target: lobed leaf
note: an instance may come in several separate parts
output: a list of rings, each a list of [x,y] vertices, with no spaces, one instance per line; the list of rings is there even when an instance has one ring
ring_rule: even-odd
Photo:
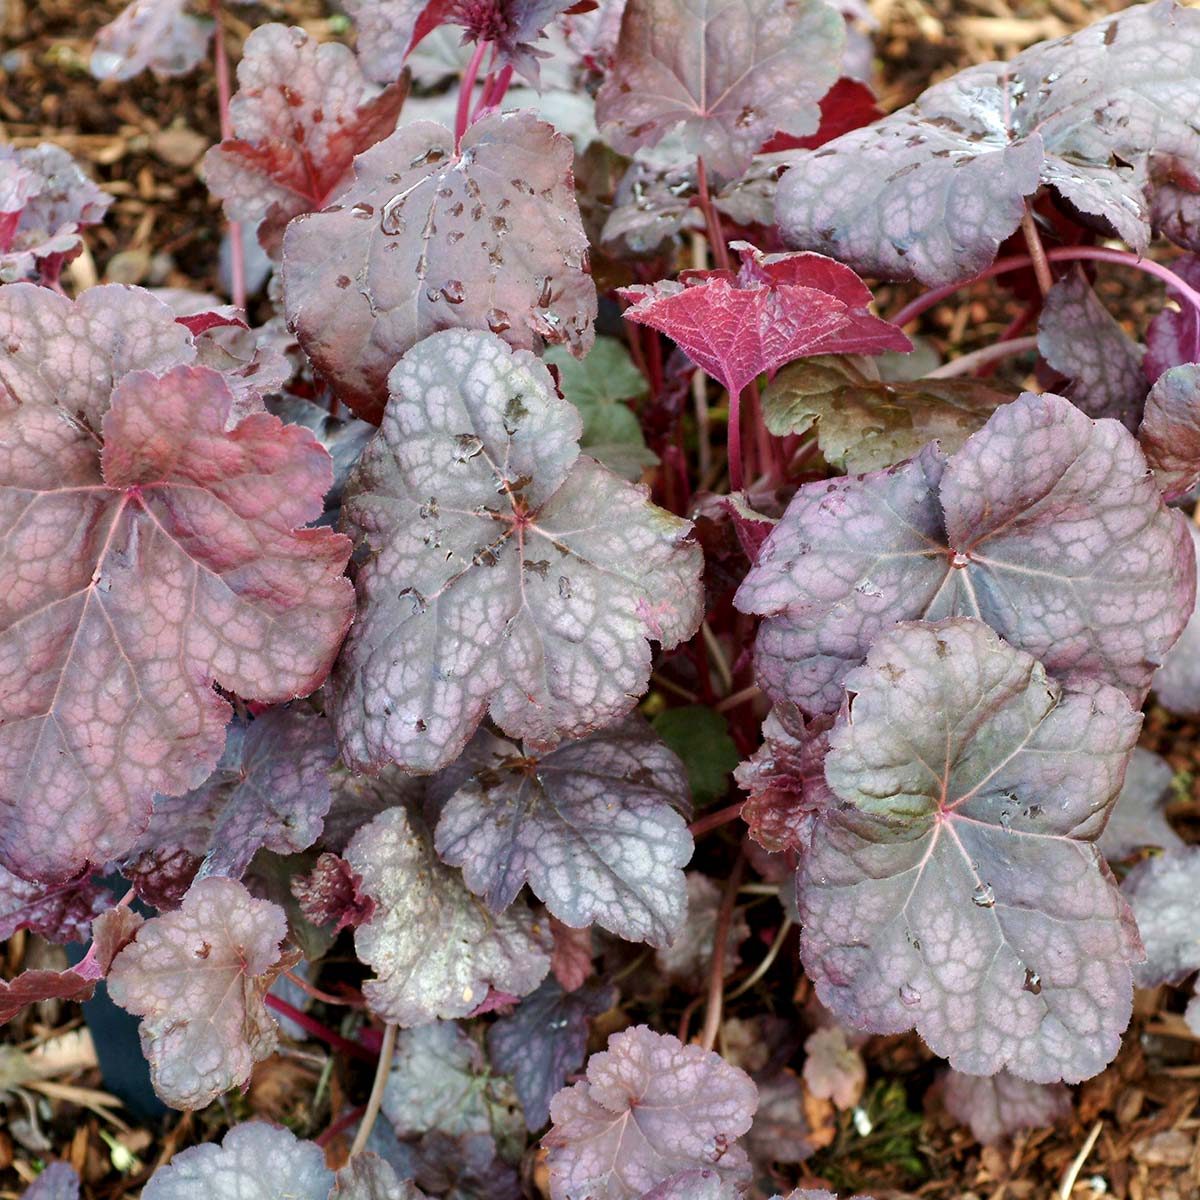
[[[866,1081],[866,1066],[858,1048],[848,1044],[845,1030],[837,1024],[813,1031],[804,1043],[805,1057],[803,1072],[804,1081],[812,1095],[825,1099],[831,1099],[838,1109],[845,1111],[854,1108],[862,1097]]]
[[[391,376],[392,396],[380,435],[366,450],[343,502],[343,523],[368,555],[358,568],[359,614],[334,676],[335,723],[344,760],[355,770],[373,770],[392,759],[411,772],[432,772],[457,758],[486,712],[509,735],[524,738],[530,750],[565,736],[582,736],[629,711],[648,682],[651,637],[669,649],[693,634],[700,621],[700,550],[685,539],[691,525],[647,503],[645,491],[621,480],[590,459],[578,458],[579,416],[555,393],[548,371],[527,352],[513,351],[493,334],[449,330],[423,341],[397,364]]]
[[[230,706],[211,690],[214,679],[241,696],[279,702],[308,693],[321,684],[352,615],[352,593],[341,576],[350,543],[330,530],[295,529],[320,513],[329,478],[329,458],[307,432],[259,411],[228,428],[234,397],[220,375],[208,368],[176,367],[161,376],[142,371],[125,374],[109,398],[102,387],[54,388],[68,361],[44,362],[29,387],[34,345],[21,342],[13,374],[0,364],[9,392],[7,411],[0,409],[0,510],[7,533],[0,568],[14,582],[0,606],[0,672],[11,684],[0,690],[0,781],[8,803],[0,827],[0,857],[21,876],[57,883],[126,853],[149,822],[153,793],[180,793],[201,783],[219,757]],[[132,357],[153,354],[137,328],[128,337],[117,327],[121,306],[84,328],[101,333],[80,350],[97,362],[97,385]],[[116,294],[136,309],[146,307],[134,293]],[[98,316],[82,302],[70,316]]]
[[[699,366],[735,394],[759,374],[801,357],[823,354],[850,353],[878,354],[885,350],[910,351],[911,343],[900,330],[868,312],[872,294],[853,272],[831,259],[811,254],[765,254],[746,242],[733,243],[743,260],[738,271],[684,271],[677,280],[617,289],[622,297],[632,302],[623,314],[626,319],[665,332]]]
[[[184,898],[180,909],[145,922],[133,941],[115,957],[107,980],[113,1002],[142,1018],[139,1032],[156,1093],[170,1106],[185,1109],[202,1108],[231,1087],[246,1084],[253,1065],[271,1055],[277,1043],[277,1029],[264,1004],[264,996],[284,965],[279,948],[288,931],[285,913],[273,903],[254,899],[239,882],[216,876],[196,880]]]
[[[506,910],[526,882],[556,918],[577,929],[596,923],[625,939],[665,946],[681,928],[687,906],[683,869],[694,849],[684,820],[675,809],[687,807],[687,783],[682,764],[639,716],[629,716],[619,723],[538,757],[484,731],[476,735],[474,753],[486,764],[444,804],[436,830],[435,847],[444,862],[463,869],[464,882],[497,913]]]
[[[751,1176],[745,1155],[735,1141],[749,1129],[757,1103],[757,1090],[747,1075],[712,1052],[638,1025],[610,1037],[607,1050],[589,1058],[586,1078],[559,1092],[551,1102],[552,1127],[541,1143],[549,1150],[551,1200],[640,1200],[643,1193],[683,1171],[711,1168],[724,1180],[743,1188]]]
[[[29,882],[0,867],[0,941],[6,940],[19,930],[26,929],[52,942],[87,941],[92,919],[113,905],[113,897],[107,888],[93,882],[86,876],[57,885],[47,885]]]
[[[1184,116],[1200,64],[1200,15],[1169,0],[1159,0],[1110,15],[1079,32],[1030,47],[1010,62],[975,65],[925,91],[914,104],[806,154],[797,154],[779,185],[775,215],[788,245],[830,254],[865,275],[894,279],[917,279],[931,287],[960,282],[984,270],[1024,216],[1025,200],[1045,184],[1101,232],[1115,232],[1140,253],[1148,246],[1154,222],[1152,204],[1157,186],[1194,177],[1200,165],[1200,135]]]
[[[686,157],[702,156],[710,169],[724,177],[738,176],[748,167],[755,151],[777,130],[800,136],[815,133],[820,121],[818,102],[838,77],[846,30],[841,15],[818,0],[700,0],[629,0],[625,6],[615,64],[597,98],[596,118],[612,148],[627,155],[678,130]]]
[[[239,88],[228,106],[232,135],[207,151],[204,162],[205,183],[222,202],[229,220],[261,224],[259,236],[267,250],[277,255],[285,226],[295,215],[325,208],[347,182],[354,157],[392,132],[408,91],[406,82],[394,83],[382,92],[367,82],[351,49],[338,43],[320,44],[301,28],[272,23],[255,29],[246,40],[237,75]]]
[[[1181,498],[1200,482],[1200,364],[1190,363],[1170,368],[1160,375],[1147,396],[1138,437],[1149,466],[1154,472],[1161,490],[1168,500]]]
[[[96,37],[90,61],[90,71],[97,79],[125,81],[148,69],[158,78],[187,74],[206,57],[208,44],[214,25],[211,19],[194,15],[189,9],[188,0],[132,0],[118,17],[100,29]]]
[[[985,620],[1013,645],[1038,657],[1059,681],[1075,686],[1091,679],[1118,686],[1139,706],[1157,665],[1178,637],[1192,604],[1194,573],[1185,520],[1165,507],[1134,439],[1115,420],[1092,421],[1060,396],[1027,394],[1003,407],[948,460],[935,445],[896,467],[858,477],[810,483],[799,489],[734,598],[739,610],[765,616],[756,642],[756,671],[760,684],[777,700],[790,700],[809,713],[831,713],[840,705],[845,672],[861,661],[873,639],[897,620],[970,616]]]
[[[1123,786],[1097,845],[1107,860],[1117,860],[1129,857],[1145,847],[1154,846],[1169,850],[1183,846],[1183,841],[1167,821],[1163,811],[1163,806],[1171,788],[1175,773],[1168,763],[1158,755],[1141,747],[1136,747],[1127,769]]]
[[[90,999],[94,992],[96,978],[83,976],[73,970],[58,971],[41,969],[31,969],[22,972],[10,981],[0,980],[0,1024],[6,1023],[28,1006],[49,999],[80,1001]]]
[[[652,723],[655,731],[667,746],[680,757],[687,775],[687,782],[693,805],[699,807],[714,804],[727,794],[730,775],[741,759],[737,747],[730,735],[728,722],[724,715],[704,705],[688,705],[677,708],[666,709],[655,716]]]
[[[355,24],[357,32],[357,54],[366,76],[378,83],[390,83],[400,77],[408,55],[417,42],[441,22],[447,5],[443,0],[344,0],[343,7]]]
[[[469,127],[456,152],[453,133],[432,121],[406,125],[356,158],[354,180],[325,211],[303,215],[289,226],[285,237],[282,276],[287,317],[309,359],[355,414],[378,423],[387,398],[388,374],[398,358],[435,331],[453,328],[490,329],[518,349],[536,349],[543,343],[565,343],[581,357],[591,345],[597,299],[587,265],[587,243],[574,196],[571,142],[528,112],[488,116]],[[507,236],[514,229],[526,231],[520,240]]]
[[[1033,1082],[1078,1081],[1101,1070],[1116,1053],[1132,1007],[1131,970],[1141,950],[1131,915],[1095,844],[1120,788],[1141,720],[1118,689],[1100,684],[1065,690],[1029,655],[1008,645],[979,620],[904,624],[877,637],[863,666],[846,677],[849,701],[831,735],[825,775],[843,805],[822,815],[797,880],[802,958],[819,996],[841,1022],[880,1033],[916,1029],[934,1052],[969,1074],[992,1074],[1005,1068]]]
[[[871,376],[869,363],[858,363],[849,358],[819,356],[784,366],[764,390],[762,401],[765,425],[776,436],[805,433],[815,425],[821,453],[829,463],[851,474],[882,469],[918,453],[928,442],[936,440],[944,453],[955,453],[998,407],[1014,398],[982,380],[968,378],[926,379],[888,382]]]
[[[517,996],[533,991],[549,971],[547,930],[519,903],[498,916],[488,915],[476,902],[457,874],[438,862],[428,832],[403,808],[392,808],[359,830],[345,850],[345,858],[362,880],[362,890],[377,903],[374,917],[354,931],[358,957],[377,973],[362,989],[373,1012],[389,1023],[408,1026],[469,1015],[486,996],[489,986]]]
[[[991,1076],[968,1075],[951,1069],[945,1077],[943,1096],[947,1111],[959,1122],[969,1125],[975,1138],[984,1145],[995,1144],[1022,1130],[1044,1128],[1065,1119],[1072,1110],[1071,1093],[1060,1083],[1034,1083],[1004,1071]]]

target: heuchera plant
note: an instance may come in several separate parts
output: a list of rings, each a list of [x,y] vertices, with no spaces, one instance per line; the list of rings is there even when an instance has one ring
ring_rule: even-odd
[[[1200,241],[1200,12],[1159,0],[937,84],[906,109],[883,116],[841,55],[858,6],[769,0],[600,0],[347,0],[356,49],[267,23],[246,39],[233,96],[223,39],[215,41],[224,136],[204,165],[229,222],[253,226],[277,270],[267,296],[247,298],[235,236],[232,301],[108,285],[68,295],[61,272],[109,201],[55,146],[0,153],[0,932],[90,943],[80,964],[0,981],[3,1018],[42,998],[87,998],[99,980],[137,1018],[155,1089],[168,1105],[196,1110],[241,1085],[284,1036],[317,1038],[337,1057],[351,1099],[315,1143],[259,1120],[180,1153],[145,1185],[146,1200],[286,1194],[299,1200],[522,1196],[540,1138],[552,1200],[803,1200],[794,1168],[807,1155],[804,1092],[853,1110],[866,1084],[863,1039],[914,1030],[947,1062],[944,1104],[984,1142],[1063,1115],[1074,1084],[1112,1061],[1130,1017],[1134,983],[1182,983],[1196,968],[1197,858],[1163,816],[1171,769],[1136,745],[1148,692],[1182,712],[1200,712],[1195,532],[1187,518],[1200,470],[1200,257],[1164,253]],[[195,67],[215,26],[179,0],[136,0],[98,39],[92,69],[112,78]],[[933,368],[904,369],[919,316],[969,282],[1016,276],[1024,309],[1000,341]],[[1135,337],[1092,287],[1096,264],[1154,275],[1173,300]],[[407,101],[411,55],[442,24],[464,31],[458,86]],[[763,996],[797,945],[820,1019]],[[1037,353],[1040,393],[992,378],[1000,359]],[[885,320],[867,279],[925,285]],[[55,1166],[28,1194],[71,1196],[73,1176]],[[554,85],[513,105],[513,73],[537,85],[553,64]],[[98,879],[116,871],[129,887],[119,901]],[[571,129],[554,125],[573,87]],[[629,1011],[650,993],[650,1025]]]

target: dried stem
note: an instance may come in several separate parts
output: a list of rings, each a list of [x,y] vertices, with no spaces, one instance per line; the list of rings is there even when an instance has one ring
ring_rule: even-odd
[[[1043,297],[1047,295],[1053,285],[1053,278],[1031,204],[1028,197],[1025,202],[1025,211],[1022,221],[1022,231],[1028,248],[1039,289]]]
[[[220,129],[222,141],[231,139],[233,135],[230,114],[231,84],[229,63],[221,15],[221,0],[210,0],[210,8],[214,21],[214,56],[218,95]],[[242,227],[240,223],[231,221],[228,225],[231,256],[231,282],[232,300],[235,306],[244,311],[247,303],[245,256]]]
[[[1037,349],[1038,340],[1035,334],[989,345],[962,356],[928,373],[926,378],[950,378],[969,374],[977,368],[1000,359],[1016,355]]]
[[[1079,1175],[1098,1138],[1103,1126],[1103,1122],[1097,1121],[1090,1132],[1079,1152],[1068,1168],[1061,1185],[1058,1194],[1060,1200],[1069,1200]]]
[[[364,1149],[380,1109],[389,1073],[394,1056],[398,1027],[389,1023],[385,1028],[373,1085],[362,1121],[357,1131],[350,1150],[351,1158]]]
[[[725,950],[738,890],[745,867],[745,853],[740,850],[721,900],[714,937],[704,1026],[700,1043],[706,1050],[712,1050],[715,1045],[722,1018]]]
[[[793,925],[792,918],[786,914],[767,953],[747,978],[732,991],[725,996],[725,1000],[735,999],[743,994],[760,981],[770,969],[779,955],[787,935]]]
[[[715,705],[715,710],[720,713],[726,712],[746,702],[757,698],[761,693],[761,689],[756,685],[751,685],[727,696]]]
[[[739,817],[746,801],[742,800],[699,819],[689,824],[689,830],[695,839]]]

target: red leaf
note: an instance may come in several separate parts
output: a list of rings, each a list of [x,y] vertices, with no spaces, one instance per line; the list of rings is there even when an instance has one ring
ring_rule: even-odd
[[[684,271],[677,282],[667,281],[618,289],[622,297],[633,302],[624,315],[629,320],[655,328],[671,337],[696,363],[733,393],[740,392],[757,374],[805,356],[842,353],[878,354],[887,350],[910,351],[911,343],[899,329],[866,311],[872,295],[854,272],[829,258],[814,253],[764,254],[746,242],[735,242],[743,261],[739,271]]]
[[[59,972],[46,970],[31,970],[22,973],[10,982],[0,981],[0,1023],[9,1021],[28,1005],[47,999],[60,999],[81,1001],[92,998],[96,980],[86,978],[71,970]]]
[[[804,138],[777,131],[762,147],[759,153],[771,153],[795,149],[816,149],[835,138],[871,123],[884,115],[871,89],[860,81],[847,77],[841,77],[820,102],[820,125],[815,133]]]
[[[321,853],[311,874],[292,879],[291,888],[299,903],[301,911],[308,920],[317,926],[332,926],[335,933],[346,927],[356,928],[372,919],[376,906],[374,899],[361,891],[362,878],[352,870],[346,860],[333,853]]]

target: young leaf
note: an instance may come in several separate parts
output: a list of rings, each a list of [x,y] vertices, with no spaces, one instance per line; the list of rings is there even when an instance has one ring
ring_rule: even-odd
[[[1045,184],[1103,231],[1113,230],[1140,253],[1147,247],[1152,229],[1151,201],[1157,175],[1194,176],[1200,167],[1200,135],[1187,121],[1176,97],[1191,93],[1200,67],[1200,13],[1165,0],[1120,11],[1070,36],[1034,45],[1008,63],[975,65],[925,91],[913,105],[796,158],[778,188],[776,214],[787,244],[832,255],[866,276],[918,280],[931,287],[963,281],[989,266],[1000,244],[1021,224],[1025,199]]]
[[[551,1099],[563,1086],[568,1076],[580,1069],[585,1059],[590,1019],[607,1011],[617,1001],[617,989],[597,984],[586,985],[566,993],[555,979],[547,978],[537,990],[523,1000],[512,1015],[498,1019],[488,1030],[487,1041],[490,1058],[497,1069],[511,1075],[530,1132],[548,1123]]]
[[[329,771],[337,755],[331,729],[323,717],[298,709],[272,709],[247,726],[235,723],[227,728],[224,754],[214,771],[200,787],[179,797],[157,799],[152,821],[121,866],[122,874],[138,888],[139,895],[160,907],[173,907],[197,872],[241,879],[257,851],[266,848],[283,855],[304,850],[318,838],[331,800]]]
[[[618,289],[621,296],[633,303],[624,313],[626,319],[659,330],[673,339],[694,362],[733,393],[740,392],[755,376],[798,358],[821,354],[853,353],[876,354],[888,350],[910,351],[911,343],[900,330],[867,312],[873,296],[852,271],[818,254],[765,254],[746,242],[733,243],[743,260],[738,271],[682,271],[680,279]]]
[[[338,1171],[336,1186],[328,1200],[428,1200],[411,1180],[401,1180],[387,1162],[374,1153],[361,1153],[354,1156],[347,1165]]]
[[[1154,675],[1152,686],[1159,703],[1173,713],[1190,716],[1200,714],[1200,602],[1198,600],[1178,641],[1165,657],[1162,666]],[[1192,521],[1187,523],[1196,556],[1200,560],[1200,531]]]
[[[975,1138],[984,1145],[995,1144],[1022,1130],[1047,1127],[1065,1119],[1072,1110],[1071,1093],[1060,1083],[1047,1084],[1031,1082],[1004,1071],[991,1076],[970,1075],[950,1069],[945,1078],[943,1096],[947,1111],[959,1122],[969,1125]]]
[[[816,817],[836,800],[825,781],[824,766],[832,717],[818,717],[808,724],[796,706],[783,701],[774,706],[763,724],[763,745],[734,772],[738,785],[750,794],[740,813],[755,841],[772,854],[785,850],[807,851]]]
[[[1107,860],[1125,859],[1148,845],[1170,850],[1183,846],[1183,841],[1166,820],[1162,807],[1170,792],[1175,773],[1168,763],[1158,755],[1136,746],[1126,773],[1125,780],[1107,824],[1097,843]]]
[[[286,1196],[290,1200],[328,1200],[336,1177],[325,1165],[324,1153],[315,1143],[299,1140],[288,1130],[259,1121],[250,1121],[234,1126],[226,1134],[221,1145],[210,1143],[193,1146],[175,1154],[169,1163],[157,1171],[144,1188],[142,1200],[272,1200]]]
[[[1099,684],[1064,691],[1031,656],[1009,646],[979,620],[903,624],[877,637],[863,666],[845,678],[851,700],[831,734],[826,778],[844,805],[823,813],[797,879],[802,958],[819,996],[841,1022],[880,1033],[916,1029],[933,1050],[963,1072],[988,1075],[1004,1068],[1034,1082],[1077,1081],[1096,1073],[1114,1057],[1131,1011],[1131,964],[1140,949],[1131,915],[1095,844],[1120,787],[1141,720],[1118,689]]]
[[[82,247],[80,228],[100,223],[113,200],[86,175],[66,150],[44,142],[36,147],[18,148],[0,145],[0,282],[10,283],[39,277],[43,282],[56,281],[63,265],[78,254]]]
[[[211,690],[214,679],[241,696],[276,702],[309,693],[323,681],[352,613],[351,588],[340,576],[350,549],[348,540],[332,531],[295,529],[320,514],[330,472],[328,457],[308,432],[257,412],[228,429],[233,397],[220,375],[206,368],[176,367],[160,377],[140,370],[123,376],[100,423],[100,395],[79,388],[46,402],[34,387],[0,415],[0,503],[9,514],[10,532],[0,556],[0,574],[22,583],[10,589],[0,610],[0,674],[22,686],[0,690],[0,784],[7,800],[0,828],[0,857],[17,874],[54,883],[78,876],[90,861],[103,862],[125,855],[149,820],[153,793],[180,793],[201,783],[221,753],[230,706]],[[84,424],[62,420],[65,406],[100,426],[103,448]],[[42,388],[68,363],[58,361],[42,368]],[[118,348],[126,336],[110,329]]]
[[[960,378],[889,382],[868,375],[869,366],[843,357],[820,356],[784,366],[764,390],[762,402],[766,427],[777,436],[805,433],[815,424],[821,453],[829,463],[851,474],[889,467],[915,454],[930,441],[937,440],[944,454],[956,452],[999,406],[1014,399],[983,380]]]
[[[597,299],[587,265],[587,243],[574,197],[571,141],[528,112],[489,116],[470,126],[457,152],[451,131],[424,120],[405,126],[355,159],[355,179],[328,210],[303,216],[290,225],[285,236],[282,275],[287,316],[311,362],[353,412],[377,423],[387,398],[388,373],[398,358],[428,335],[446,328],[491,329],[517,348],[533,349],[545,342],[566,344],[581,357],[591,344]],[[513,230],[527,231],[521,238],[507,236]]]
[[[612,147],[623,154],[659,142],[667,133],[681,130],[683,149],[689,157],[702,156],[713,171],[727,178],[742,174],[763,142],[777,130],[800,136],[816,132],[820,118],[818,102],[838,77],[845,32],[842,16],[819,0],[707,0],[699,7],[680,0],[627,0],[613,69],[597,97],[596,120]]]
[[[1149,386],[1142,368],[1143,348],[1132,340],[1096,295],[1081,268],[1077,267],[1057,281],[1046,296],[1038,327],[1038,350],[1049,365],[1072,382],[1062,393],[1090,417],[1112,417],[1136,432]]]
[[[213,26],[213,20],[194,15],[189,9],[188,0],[132,0],[115,20],[102,27],[97,35],[90,62],[91,73],[98,79],[125,81],[149,68],[158,78],[188,73],[205,58]]]
[[[841,1026],[833,1025],[814,1031],[804,1043],[805,1058],[803,1076],[809,1091],[818,1098],[831,1099],[839,1110],[848,1110],[857,1105],[862,1096],[866,1081],[866,1067],[858,1048],[848,1044],[845,1030]]]
[[[446,802],[436,827],[436,849],[445,863],[463,868],[464,881],[496,913],[508,908],[525,882],[559,920],[579,929],[596,923],[627,940],[666,945],[680,929],[687,907],[683,869],[694,849],[684,820],[675,809],[687,806],[687,785],[682,764],[640,717],[632,716],[615,725],[538,757],[483,731],[476,736],[477,751],[487,763]]]
[[[534,990],[549,968],[547,930],[519,903],[497,916],[488,915],[465,888],[459,875],[438,863],[428,832],[403,808],[391,808],[358,831],[345,851],[345,858],[362,880],[362,890],[378,904],[374,917],[354,931],[357,954],[379,977],[364,984],[364,994],[373,1012],[390,1023],[407,1026],[468,1016],[486,996],[489,986],[519,996]]]
[[[1138,438],[1149,465],[1154,472],[1164,496],[1169,500],[1181,497],[1200,482],[1200,364],[1190,363],[1170,368],[1160,375],[1147,396]]]
[[[231,1087],[246,1083],[254,1064],[271,1055],[277,1043],[277,1029],[262,1000],[282,967],[280,945],[287,933],[287,919],[279,906],[253,898],[239,882],[215,876],[195,881],[178,910],[149,920],[114,960],[107,980],[113,1002],[141,1017],[141,1040],[156,1091],[166,1104],[183,1109],[202,1108]]]
[[[841,703],[843,677],[864,655],[874,636],[898,620],[965,615],[983,618],[1012,644],[1040,658],[1050,673],[1066,684],[1095,680],[1120,686],[1139,706],[1160,660],[1180,634],[1192,603],[1194,571],[1185,520],[1165,507],[1134,438],[1114,420],[1092,421],[1060,396],[1027,394],[1003,407],[948,461],[936,446],[889,470],[801,486],[735,597],[740,610],[764,615],[756,646],[757,679],[775,699],[789,699],[810,713],[834,712]]]
[[[296,876],[291,883],[291,888],[306,919],[318,926],[333,926],[334,934],[347,927],[355,928],[371,919],[375,910],[375,902],[361,891],[362,879],[351,870],[348,863],[336,854],[322,852],[309,876]]]
[[[78,1176],[72,1167],[63,1162],[51,1162],[44,1168],[33,1183],[23,1193],[22,1200],[79,1200],[80,1182]]]
[[[205,180],[211,192],[223,201],[228,219],[260,224],[259,239],[272,254],[278,254],[284,228],[295,215],[324,208],[346,182],[354,157],[392,132],[408,91],[405,82],[395,83],[381,92],[366,81],[351,50],[338,43],[319,44],[302,29],[274,23],[256,28],[246,41],[238,72],[238,89],[228,108],[234,134],[209,150],[204,161]]]
[[[26,929],[53,942],[84,941],[88,940],[92,919],[113,905],[113,897],[107,888],[92,882],[87,876],[59,885],[46,885],[28,882],[0,867],[0,941],[8,940],[19,929]]]
[[[740,760],[738,750],[729,733],[728,722],[722,714],[702,705],[690,705],[679,708],[664,710],[653,719],[654,729],[670,749],[682,759],[693,804],[697,807],[708,806],[723,798],[728,791],[729,777]]]
[[[747,1075],[711,1052],[656,1032],[643,1025],[612,1035],[607,1050],[590,1057],[585,1079],[558,1093],[551,1102],[552,1127],[542,1140],[549,1153],[551,1200],[640,1200],[644,1192],[684,1171],[707,1168],[743,1189],[751,1179],[745,1152],[734,1142],[749,1129],[757,1103],[757,1090]]]
[[[701,620],[700,549],[685,539],[691,525],[647,503],[645,490],[622,481],[592,460],[578,457],[579,415],[555,393],[548,371],[528,351],[513,351],[493,334],[449,330],[424,340],[397,364],[391,376],[392,396],[379,437],[369,446],[347,489],[342,522],[368,554],[358,569],[359,613],[335,674],[335,719],[343,758],[355,770],[373,770],[393,759],[407,771],[430,772],[454,761],[487,711],[506,733],[535,744],[586,734],[629,711],[648,680],[651,637],[670,649],[693,634]]]
[[[1200,361],[1200,313],[1192,304],[1184,302],[1177,308],[1165,307],[1158,312],[1150,323],[1146,333],[1146,353],[1142,362],[1147,378],[1152,384],[1169,368],[1187,363]],[[1185,254],[1171,261],[1171,269],[1193,288],[1200,287],[1200,254]]]

